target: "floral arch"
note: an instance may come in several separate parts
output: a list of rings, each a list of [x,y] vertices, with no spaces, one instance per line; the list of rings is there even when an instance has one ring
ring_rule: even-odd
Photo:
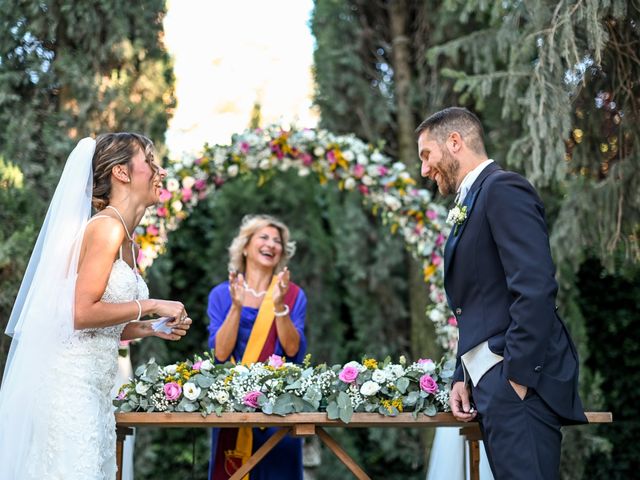
[[[253,172],[259,173],[259,185],[279,172],[295,168],[300,176],[314,175],[322,185],[334,180],[340,189],[360,191],[364,205],[381,217],[383,224],[388,225],[392,233],[402,235],[408,250],[421,262],[431,302],[427,308],[426,315],[434,324],[438,341],[448,353],[454,353],[457,343],[457,324],[448,307],[443,284],[443,251],[446,238],[445,208],[433,202],[429,190],[418,189],[403,163],[395,162],[377,149],[352,135],[339,136],[321,129],[292,129],[287,131],[278,126],[270,126],[264,129],[249,130],[233,136],[231,145],[205,145],[202,155],[197,158],[186,156],[169,164],[166,188],[161,191],[160,206],[149,210],[137,232],[141,248],[138,262],[142,269],[148,268],[164,249],[168,233],[178,228],[180,223],[203,198],[213,194],[227,182]]]

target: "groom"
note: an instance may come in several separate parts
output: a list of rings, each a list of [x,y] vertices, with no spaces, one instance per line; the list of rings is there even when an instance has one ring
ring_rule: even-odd
[[[533,187],[520,175],[502,169],[486,155],[482,125],[474,114],[463,108],[451,107],[431,115],[416,129],[422,176],[435,180],[442,195],[456,194],[456,205],[449,216],[452,229],[445,248],[445,289],[459,326],[458,359],[450,396],[450,405],[455,418],[467,422],[478,416],[492,471],[496,479],[559,479],[561,425],[587,422],[578,393],[578,364],[577,353],[564,324],[557,314],[555,268],[552,262],[542,202]]]

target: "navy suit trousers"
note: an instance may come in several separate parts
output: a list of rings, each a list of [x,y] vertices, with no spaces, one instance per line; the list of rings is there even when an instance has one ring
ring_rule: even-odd
[[[521,400],[503,373],[503,362],[499,362],[485,374],[476,387],[472,387],[472,395],[477,411],[488,457],[495,480],[552,480],[559,479],[561,432],[561,420],[533,389],[529,388],[524,400]]]

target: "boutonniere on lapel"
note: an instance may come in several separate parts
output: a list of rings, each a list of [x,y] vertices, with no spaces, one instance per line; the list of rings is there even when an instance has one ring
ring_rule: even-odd
[[[454,226],[454,236],[457,234],[459,227],[463,224],[467,217],[467,206],[465,205],[456,204],[452,209],[450,209],[447,217],[446,222],[450,225]]]

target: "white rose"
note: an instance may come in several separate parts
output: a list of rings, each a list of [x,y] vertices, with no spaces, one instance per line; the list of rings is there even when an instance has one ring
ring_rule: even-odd
[[[200,394],[201,393],[201,389],[193,383],[189,382],[188,382],[184,384],[183,389],[183,393],[186,398],[190,400],[196,400]]]
[[[346,367],[352,367],[356,368],[359,372],[362,372],[368,369],[356,361],[351,361],[346,364],[345,364],[343,368]]]
[[[246,374],[250,372],[249,368],[243,365],[237,365],[231,369],[241,375],[244,374]]]
[[[315,147],[313,152],[316,157],[321,157],[324,155],[325,151],[322,147],[316,146],[318,147]]]
[[[387,376],[384,371],[377,369],[373,372],[372,376],[372,380],[375,382],[379,383],[383,383],[387,381]]]
[[[259,164],[259,168],[263,170],[268,170],[270,167],[270,161],[267,159],[262,159]]]
[[[374,183],[372,178],[368,175],[364,175],[362,178],[362,183],[367,186],[371,186]]]
[[[182,159],[182,164],[183,162],[184,166],[188,168],[192,166],[195,160],[195,157],[191,155],[185,155]]]
[[[404,375],[404,368],[400,365],[396,364],[392,364],[387,367],[387,371],[391,374],[392,380],[394,380]]]
[[[342,154],[343,158],[349,162],[353,161],[355,157],[355,156],[352,151],[346,150],[348,151],[343,151]]]
[[[215,397],[216,401],[221,404],[223,404],[227,403],[229,399],[229,395],[226,391],[222,390],[221,390],[217,392],[216,391]]]
[[[174,365],[169,365],[164,368],[164,372],[169,375],[172,375],[176,373],[177,369],[177,365],[173,364]]]
[[[377,163],[381,163],[385,160],[383,156],[380,152],[376,150],[371,156],[371,158],[372,162]]]
[[[356,181],[351,177],[350,177],[345,180],[344,187],[347,190],[352,190],[354,189],[356,185]]]
[[[150,387],[150,384],[142,383],[137,383],[135,389],[136,393],[137,393],[141,395],[146,395]]]
[[[206,371],[211,370],[213,365],[209,359],[203,361],[200,367],[201,370],[205,370]]]
[[[361,386],[360,391],[360,393],[364,396],[371,396],[376,394],[380,389],[381,388],[379,384],[374,381],[369,380],[371,381],[367,381]]]
[[[305,177],[309,175],[310,173],[310,169],[306,167],[300,167],[298,171],[298,175],[301,177]]]
[[[420,362],[418,365],[423,372],[427,374],[431,374],[435,372],[435,368],[436,368],[435,364],[432,360],[428,359],[427,361]]]
[[[230,165],[227,170],[228,174],[230,177],[234,177],[238,175],[239,169],[238,165],[237,165],[233,164],[235,165]]]
[[[357,163],[363,165],[367,165],[368,163],[368,159],[366,155],[362,154],[358,154],[357,159]]]
[[[180,187],[180,185],[177,179],[173,178],[169,178],[166,182],[166,188],[169,192],[173,192],[177,191]]]
[[[171,207],[172,205],[173,210],[177,212],[181,211],[183,209],[183,205],[181,201],[179,200],[175,200],[177,201],[172,202]]]
[[[386,205],[393,211],[400,209],[402,205],[400,200],[397,198],[391,195],[385,195],[384,200]]]
[[[187,176],[182,180],[182,184],[184,188],[190,189],[194,186],[195,182],[195,179],[191,176]]]

